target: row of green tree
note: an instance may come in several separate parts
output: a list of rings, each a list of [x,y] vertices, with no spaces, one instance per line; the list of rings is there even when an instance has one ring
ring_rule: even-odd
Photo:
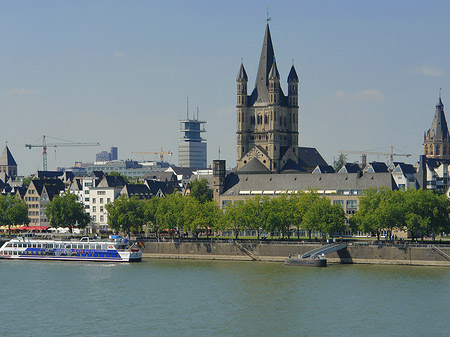
[[[381,230],[388,231],[390,237],[394,229],[401,230],[408,230],[411,234],[413,239],[431,235],[433,238],[437,235],[450,232],[450,201],[445,194],[437,194],[430,190],[401,190],[393,191],[386,188],[376,189],[366,189],[364,196],[360,197],[359,209],[354,216],[350,218],[349,223],[353,231],[357,230],[369,233],[376,233],[379,239]]]
[[[334,233],[344,229],[346,217],[343,209],[339,204],[331,205],[330,200],[315,193],[297,193],[289,197],[285,195],[275,198],[261,196],[227,205],[224,212],[213,201],[203,197],[193,195],[184,197],[178,194],[169,195],[164,198],[155,198],[145,201],[121,196],[112,203],[106,206],[108,213],[108,223],[111,229],[122,232],[141,232],[144,225],[150,226],[152,231],[157,233],[166,230],[172,233],[181,230],[192,233],[196,238],[201,231],[209,235],[211,231],[228,230],[233,230],[236,236],[243,230],[255,230],[259,238],[262,233],[280,233],[282,237],[291,237],[292,227],[297,228],[297,236],[301,229],[308,230],[310,237],[312,231],[321,232],[325,237],[327,233]]]

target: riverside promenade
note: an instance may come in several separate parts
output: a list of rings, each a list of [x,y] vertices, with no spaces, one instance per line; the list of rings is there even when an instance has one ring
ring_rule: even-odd
[[[143,258],[180,259],[223,260],[284,262],[285,258],[291,254],[303,254],[321,246],[321,243],[311,242],[260,241],[230,240],[185,240],[169,239],[164,241],[143,241],[145,247],[143,253]],[[390,243],[379,243],[375,244],[358,242],[349,242],[347,248],[327,255],[328,263],[361,264],[415,265],[420,266],[450,266],[450,245],[403,243],[396,244]]]

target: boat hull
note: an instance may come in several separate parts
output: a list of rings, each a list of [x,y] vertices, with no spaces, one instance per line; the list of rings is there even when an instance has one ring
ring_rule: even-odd
[[[327,259],[321,258],[316,259],[291,257],[285,260],[285,265],[294,266],[299,266],[320,267],[326,267],[327,265]]]

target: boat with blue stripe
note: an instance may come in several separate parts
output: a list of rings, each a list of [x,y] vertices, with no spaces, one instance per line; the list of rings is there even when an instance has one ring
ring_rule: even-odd
[[[140,262],[142,258],[142,250],[135,244],[131,245],[129,241],[118,236],[115,236],[110,239],[99,239],[84,237],[79,240],[75,239],[59,238],[52,237],[46,238],[33,233],[26,234],[12,239],[4,244],[0,249],[0,259],[51,260],[80,261],[121,262]]]

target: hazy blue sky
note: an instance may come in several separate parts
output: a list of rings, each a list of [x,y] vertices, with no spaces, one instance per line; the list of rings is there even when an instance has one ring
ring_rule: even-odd
[[[101,147],[64,148],[48,151],[49,169],[72,165],[76,161],[93,161],[97,152],[118,145],[120,158],[142,160],[143,156],[133,155],[131,151],[157,151],[162,147],[175,153],[168,161],[177,165],[178,120],[186,117],[186,96],[189,96],[191,115],[199,106],[200,118],[207,121],[208,163],[217,158],[219,146],[228,168],[234,166],[236,159],[236,77],[242,57],[248,74],[250,91],[254,84],[266,22],[266,6],[270,6],[271,32],[283,88],[286,92],[286,79],[293,58],[300,80],[300,145],[316,147],[329,164],[340,150],[388,150],[391,144],[400,152],[414,154],[407,162],[415,162],[422,151],[423,133],[431,126],[440,87],[444,103],[450,107],[450,1],[133,1],[84,1],[0,1],[0,146],[7,142],[19,166],[19,174],[26,175],[43,168],[40,148],[27,150],[24,143],[39,143],[43,134],[68,140],[102,143]],[[368,160],[386,160],[382,155]],[[156,156],[148,155],[147,159],[155,160]]]

